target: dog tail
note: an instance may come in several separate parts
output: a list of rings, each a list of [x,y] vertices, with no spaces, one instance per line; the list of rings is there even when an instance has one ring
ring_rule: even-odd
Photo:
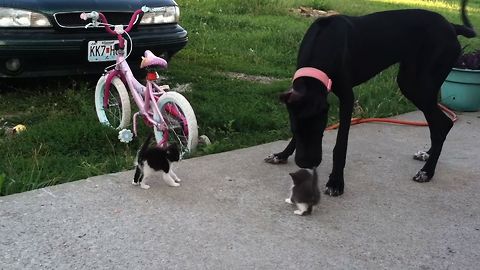
[[[459,25],[453,24],[453,26],[457,34],[457,35],[461,35],[466,37],[468,38],[472,38],[476,36],[476,33],[473,27],[473,26],[467,16],[466,7],[468,0],[462,0],[461,5],[461,17],[463,24],[464,25]]]

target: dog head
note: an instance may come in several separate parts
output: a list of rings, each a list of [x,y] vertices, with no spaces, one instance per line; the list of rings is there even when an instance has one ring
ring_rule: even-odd
[[[327,88],[321,82],[315,79],[306,77],[302,77],[295,80],[292,87],[289,91],[285,92],[280,95],[280,100],[286,104],[290,119],[291,129],[296,142],[296,148],[295,161],[298,166],[302,168],[311,168],[319,165],[322,158],[322,143],[323,133],[326,127],[328,116]]]

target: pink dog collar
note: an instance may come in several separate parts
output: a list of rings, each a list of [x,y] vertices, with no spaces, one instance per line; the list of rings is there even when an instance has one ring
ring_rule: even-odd
[[[320,81],[324,84],[327,89],[328,92],[332,91],[331,90],[332,81],[331,80],[326,73],[316,68],[310,67],[304,67],[299,69],[295,72],[293,79],[291,80],[293,81],[300,77],[309,77],[314,78]]]

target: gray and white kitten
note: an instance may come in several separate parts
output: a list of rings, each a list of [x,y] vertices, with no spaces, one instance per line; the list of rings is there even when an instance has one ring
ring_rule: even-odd
[[[132,182],[133,185],[140,185],[141,188],[146,189],[151,187],[143,182],[143,181],[151,176],[160,174],[163,179],[169,186],[176,187],[180,186],[179,182],[181,181],[172,170],[171,163],[174,162],[179,161],[180,157],[180,153],[176,144],[172,144],[164,148],[154,146],[148,147],[153,134],[150,134],[139,150],[135,162],[136,168],[134,178]]]
[[[318,176],[315,168],[313,169],[301,169],[293,173],[289,173],[293,181],[293,185],[291,189],[291,194],[290,198],[285,199],[285,202],[296,205],[298,209],[294,211],[294,214],[301,215],[306,215],[311,214],[314,205],[317,205],[320,199],[320,191],[318,187]]]

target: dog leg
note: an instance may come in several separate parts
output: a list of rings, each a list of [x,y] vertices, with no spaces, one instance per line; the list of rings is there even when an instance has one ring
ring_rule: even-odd
[[[429,125],[431,143],[431,147],[427,152],[429,156],[424,166],[413,178],[414,181],[419,182],[428,182],[434,175],[437,163],[443,147],[444,142],[450,130],[453,126],[453,121],[441,111],[437,104],[438,94],[441,86],[448,75],[460,52],[460,46],[457,42],[438,49],[435,53],[436,58],[430,58],[438,60],[436,65],[431,64],[429,76],[424,76],[423,82],[425,94],[421,96],[428,101],[420,105],[420,110],[422,110]]]
[[[400,89],[404,96],[415,104],[419,108],[423,102],[419,98],[419,93],[421,90],[416,83],[418,73],[417,60],[419,60],[415,57],[411,57],[413,58],[403,60],[400,64],[399,68],[399,72],[397,76],[397,83]],[[431,150],[426,151],[420,150],[413,155],[413,159],[421,161],[427,161],[430,156]]]
[[[426,161],[425,165],[412,179],[417,182],[428,182],[434,175],[437,163],[446,137],[453,125],[452,120],[443,113],[437,105],[438,93],[442,84],[450,71],[460,52],[460,46],[455,37],[455,41],[449,44],[445,43],[440,44],[434,43],[427,47],[428,51],[422,52],[419,57],[414,57],[401,63],[397,81],[402,93],[422,111],[429,125],[431,143],[431,147],[426,153],[420,152],[414,156],[414,159],[422,160]]]
[[[448,133],[453,126],[453,122],[439,109],[437,105],[436,105],[427,110],[424,111],[425,116],[429,124],[431,141],[431,146],[429,158],[426,161],[426,163],[423,167],[413,178],[414,181],[419,182],[428,182],[434,175],[436,167],[443,145]]]
[[[343,94],[338,95],[340,102],[339,110],[340,118],[340,123],[337,135],[336,143],[333,152],[333,166],[332,171],[329,177],[329,180],[326,185],[325,194],[332,196],[338,196],[343,194],[344,190],[344,171],[350,125],[354,102],[354,97],[352,88],[346,89],[333,90]]]

